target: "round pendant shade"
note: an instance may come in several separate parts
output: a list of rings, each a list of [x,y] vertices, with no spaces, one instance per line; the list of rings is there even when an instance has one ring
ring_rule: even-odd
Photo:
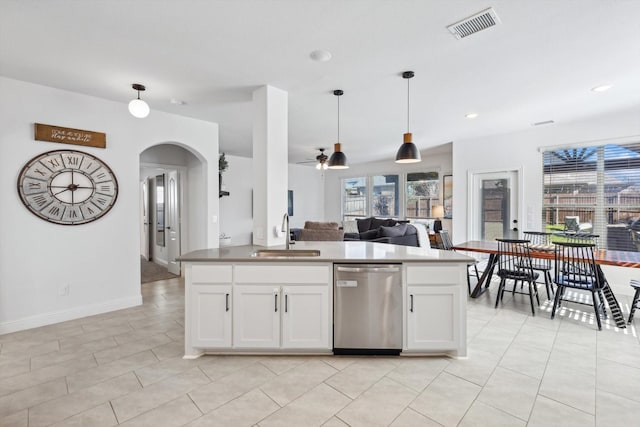
[[[140,99],[134,99],[130,101],[128,107],[129,111],[134,117],[139,118],[144,118],[148,116],[150,111],[148,104],[144,101]]]

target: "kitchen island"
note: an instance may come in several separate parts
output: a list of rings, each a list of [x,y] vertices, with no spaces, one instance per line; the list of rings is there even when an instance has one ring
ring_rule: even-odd
[[[401,273],[402,289],[402,355],[418,355],[445,354],[456,357],[466,357],[466,282],[467,266],[472,258],[450,251],[368,242],[298,242],[290,248],[297,252],[277,253],[285,247],[268,248],[252,245],[193,251],[178,258],[185,265],[185,358],[194,358],[207,354],[333,354],[334,264],[397,264]]]

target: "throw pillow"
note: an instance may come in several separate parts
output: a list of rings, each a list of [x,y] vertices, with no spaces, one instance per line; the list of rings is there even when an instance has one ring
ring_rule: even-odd
[[[405,224],[407,227],[405,235],[412,235],[417,234],[417,229],[411,224]]]
[[[378,237],[399,237],[404,236],[407,230],[407,224],[398,224],[392,227],[386,226],[381,226],[378,230]]]
[[[371,222],[372,218],[366,218],[362,219],[358,219],[356,220],[357,224],[358,232],[362,233],[367,231],[371,229]]]
[[[381,226],[388,226],[388,219],[371,218],[371,224],[369,229],[377,229]]]
[[[359,233],[359,232],[356,220],[345,220],[347,221],[343,221],[343,229],[345,233]]]

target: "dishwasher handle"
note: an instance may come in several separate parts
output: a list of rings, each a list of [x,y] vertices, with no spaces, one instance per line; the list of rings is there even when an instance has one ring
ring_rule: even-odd
[[[400,267],[346,267],[340,266],[336,268],[338,272],[359,273],[380,273],[384,272],[395,273],[400,272]]]

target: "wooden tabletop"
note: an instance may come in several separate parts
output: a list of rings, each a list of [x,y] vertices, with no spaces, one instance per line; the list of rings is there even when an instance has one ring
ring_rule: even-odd
[[[640,252],[607,250],[603,249],[595,249],[594,254],[595,260],[597,264],[636,268],[640,268]],[[498,253],[498,246],[496,241],[468,241],[460,244],[454,245],[453,250],[476,252],[494,254]],[[547,259],[554,259],[553,244],[552,246],[541,248],[531,247],[531,254],[532,258]]]

